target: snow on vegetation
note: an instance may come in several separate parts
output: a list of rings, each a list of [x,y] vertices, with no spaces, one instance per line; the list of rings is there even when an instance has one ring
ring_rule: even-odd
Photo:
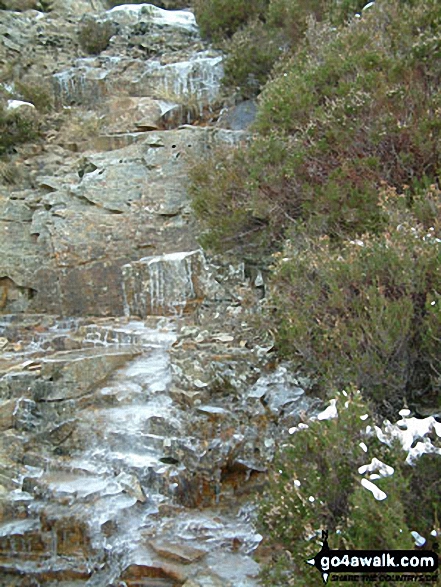
[[[433,415],[422,419],[411,415],[411,411],[405,406],[399,413],[400,418],[395,424],[386,419],[381,426],[366,425],[362,434],[366,439],[375,438],[385,445],[391,447],[399,442],[405,455],[404,461],[409,465],[414,465],[423,454],[436,454],[441,456],[441,448],[434,443],[441,437],[441,424]],[[389,496],[373,482],[394,475],[396,469],[373,456],[370,463],[358,467],[358,474],[363,477],[359,480],[362,487],[371,492],[376,501],[384,501]],[[339,397],[330,400],[328,407],[317,415],[311,417],[309,421],[325,421],[340,417],[337,407]],[[411,534],[417,547],[422,547],[427,540],[416,531],[412,531]],[[303,422],[296,426],[289,429],[289,434],[307,430],[309,426]],[[358,444],[364,453],[368,453],[368,446],[364,441]],[[366,421],[370,416],[366,413],[359,417],[362,422]],[[348,409],[347,393],[343,393],[345,401],[344,408]],[[294,484],[298,489],[301,484],[295,479]],[[437,537],[437,530],[433,530],[431,536]],[[313,500],[310,496],[309,500],[312,504]]]
[[[10,110],[15,110],[25,108],[30,108],[35,109],[35,107],[32,103],[19,100],[8,100],[7,105],[7,109]]]
[[[394,424],[386,420],[382,429],[376,425],[374,429],[376,435],[380,442],[391,446],[397,439],[407,454],[406,463],[411,464],[423,454],[435,453],[441,455],[441,448],[434,446],[429,436],[434,433],[439,439],[441,436],[441,424],[432,416],[421,419],[420,418],[405,416]],[[399,413],[403,414],[404,410]]]

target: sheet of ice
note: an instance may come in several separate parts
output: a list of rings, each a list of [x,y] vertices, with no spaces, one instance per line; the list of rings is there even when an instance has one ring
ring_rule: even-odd
[[[38,520],[27,519],[9,522],[0,525],[0,537],[12,535],[22,535],[37,528],[39,524]]]
[[[122,493],[122,487],[114,481],[98,477],[88,477],[57,473],[49,477],[49,488],[57,493],[74,494],[79,498],[83,498],[92,494],[111,495]]]

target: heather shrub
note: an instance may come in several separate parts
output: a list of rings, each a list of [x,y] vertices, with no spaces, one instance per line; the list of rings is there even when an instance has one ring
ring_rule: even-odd
[[[226,43],[225,76],[223,82],[227,87],[235,88],[245,99],[258,95],[279,60],[295,53],[298,45],[302,40],[305,32],[311,23],[331,18],[333,22],[343,22],[346,17],[354,12],[363,2],[351,0],[343,3],[335,1],[329,3],[322,0],[307,3],[303,0],[271,0],[266,11],[259,20],[251,20],[234,34],[230,42]]]
[[[36,117],[31,113],[24,113],[20,110],[8,110],[5,101],[0,101],[0,155],[8,152],[16,146],[36,139],[39,134],[39,127]]]
[[[259,20],[255,20],[235,33],[227,47],[227,55],[225,60],[223,84],[228,87],[233,88],[244,98],[251,98],[259,94],[270,74],[274,65],[284,52],[283,39],[280,31],[271,29]]]
[[[36,80],[30,81],[14,81],[14,89],[20,94],[23,100],[32,103],[39,112],[46,113],[50,112],[53,108],[54,104],[54,100],[52,88],[49,85]]]
[[[114,33],[113,24],[109,21],[100,22],[90,18],[86,18],[81,25],[78,36],[80,47],[88,54],[96,55],[100,53],[108,47],[110,40]]]
[[[214,157],[210,155],[202,157],[195,162],[189,173],[191,184],[189,189],[192,196],[192,205],[196,214],[204,223],[207,229],[200,237],[201,244],[208,249],[227,251],[236,247],[238,243],[244,242],[248,243],[254,234],[260,234],[260,224],[258,219],[253,219],[252,214],[245,203],[249,193],[248,177],[244,170],[247,164],[246,150],[239,148],[217,149]]]
[[[440,70],[439,13],[436,2],[388,2],[379,0],[358,19],[353,19],[344,26],[335,27],[327,21],[311,23],[295,56],[281,60],[275,68],[273,77],[262,92],[255,129],[258,133],[244,154],[236,152],[229,162],[231,169],[242,166],[240,198],[234,196],[220,204],[227,216],[240,217],[253,228],[251,245],[256,249],[257,230],[261,232],[259,239],[266,246],[277,247],[284,233],[300,222],[308,225],[310,231],[318,235],[328,235],[334,240],[358,235],[368,231],[380,233],[383,227],[378,195],[380,186],[385,183],[398,189],[406,184],[411,192],[417,190],[421,181],[435,182],[440,167],[439,135],[441,124],[439,116],[440,98],[439,90]],[[214,204],[225,198],[218,187],[217,169],[223,156],[213,153],[213,162],[197,180],[193,190],[197,200],[204,194]],[[219,224],[209,219],[210,210],[202,212],[209,231],[214,230],[213,240],[222,245],[223,237],[233,244],[237,225]],[[227,189],[224,166],[221,162],[223,185]],[[250,72],[244,66],[242,78],[250,79]],[[236,247],[244,246],[242,230]]]
[[[247,0],[194,0],[193,4],[195,16],[201,32],[202,36],[218,41],[232,36],[235,32],[249,21],[256,18],[264,12],[268,0],[254,0],[252,3]]]
[[[413,544],[406,518],[407,509],[403,499],[407,490],[405,454],[399,447],[387,447],[366,432],[366,422],[372,424],[368,418],[369,408],[357,390],[336,394],[336,406],[339,416],[330,419],[309,421],[300,425],[282,440],[277,456],[269,472],[267,489],[260,503],[260,517],[267,545],[273,554],[266,562],[262,576],[264,585],[275,587],[318,587],[324,583],[317,570],[304,563],[318,553],[322,530],[329,530],[329,544],[332,549],[413,549]],[[360,467],[370,462],[373,456],[394,469],[394,475],[376,480],[375,485],[387,494],[386,500],[378,501],[361,483]],[[414,500],[421,493],[421,489],[414,493]],[[361,447],[362,442],[368,451],[367,455]]]
[[[379,235],[366,234],[355,240],[346,240],[335,246],[328,237],[314,239],[308,235],[288,243],[283,253],[277,254],[270,303],[271,318],[276,324],[279,351],[282,355],[297,358],[298,366],[317,375],[323,391],[333,385],[338,388],[353,383],[375,402],[378,410],[386,414],[400,407],[404,395],[410,403],[436,405],[440,387],[441,358],[439,354],[439,341],[441,334],[441,319],[440,302],[441,278],[439,264],[441,258],[440,191],[434,186],[413,197],[413,214],[405,195],[398,196],[394,190],[386,190],[381,197],[385,223],[384,232]],[[424,223],[417,218],[424,207]]]

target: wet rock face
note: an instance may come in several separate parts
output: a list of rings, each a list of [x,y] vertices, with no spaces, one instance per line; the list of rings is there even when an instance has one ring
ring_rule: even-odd
[[[0,278],[0,310],[6,313],[17,312],[22,312],[26,311],[31,303],[36,291],[31,288],[26,287],[22,287],[8,277]]]
[[[75,315],[85,314],[100,315],[123,314],[122,267],[129,262],[149,255],[193,250],[196,246],[196,228],[190,212],[185,179],[186,170],[194,153],[202,153],[217,142],[234,143],[241,135],[226,131],[189,127],[181,130],[141,133],[141,142],[121,149],[87,154],[80,158],[70,156],[63,161],[60,155],[55,177],[43,172],[36,176],[37,190],[30,190],[22,200],[15,200],[13,191],[7,203],[7,221],[0,222],[0,275],[4,276],[0,283],[4,311],[49,311]]]
[[[26,64],[25,75],[14,66],[15,77],[35,87],[43,80],[51,80],[55,103],[59,110],[55,117],[68,118],[72,105],[78,118],[77,122],[50,133],[42,151],[37,148],[16,155],[16,164],[27,172],[22,184],[12,185],[0,195],[0,312],[44,311],[69,315],[123,315],[122,267],[144,257],[196,250],[198,229],[192,217],[187,192],[187,170],[193,158],[218,144],[233,145],[245,139],[245,133],[184,124],[207,119],[221,104],[222,55],[201,45],[193,13],[188,10],[170,10],[147,4],[118,5],[110,7],[97,0],[64,4],[67,16],[55,0],[47,13],[5,12],[4,34],[0,46],[0,59],[13,64],[18,52]],[[96,56],[84,56],[77,40],[82,15],[93,11],[86,17],[95,23],[111,22],[115,32],[107,50]],[[89,128],[89,121],[97,123],[93,133]],[[11,84],[11,98],[18,98]]]
[[[23,170],[0,194],[0,579],[10,587],[77,586],[257,587],[259,567],[251,557],[262,538],[255,528],[256,512],[250,498],[262,492],[267,464],[274,456],[277,439],[315,407],[304,391],[305,383],[292,377],[284,366],[262,373],[272,353],[249,324],[265,286],[260,270],[247,277],[244,264],[232,265],[225,260],[207,260],[197,244],[198,228],[192,216],[187,191],[187,173],[193,159],[220,144],[233,147],[248,138],[244,131],[210,127],[221,105],[222,56],[202,44],[191,10],[166,12],[182,6],[181,0],[164,0],[156,6],[89,0],[50,1],[50,13],[2,11],[0,61],[11,63],[17,79],[22,79],[16,56],[23,61],[27,80],[50,79],[57,109],[43,144],[18,147],[12,163]],[[95,22],[111,21],[115,32],[107,49],[97,56],[86,56],[79,45],[78,32],[83,15]],[[240,110],[225,126],[244,128],[250,114]]]

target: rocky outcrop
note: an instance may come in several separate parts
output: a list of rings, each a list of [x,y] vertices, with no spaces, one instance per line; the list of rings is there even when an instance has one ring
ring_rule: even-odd
[[[137,143],[120,149],[92,153],[87,151],[79,157],[58,148],[49,159],[43,155],[36,159],[42,163],[41,174],[35,176],[36,189],[9,195],[0,199],[0,274],[3,278],[3,309],[34,311],[43,310],[70,315],[123,314],[122,267],[127,263],[148,255],[190,250],[196,247],[196,227],[191,216],[186,188],[186,170],[194,154],[202,153],[217,142],[231,144],[240,139],[242,135],[229,131],[187,127],[180,130],[140,134]]]
[[[123,267],[123,283],[126,306],[126,310],[129,315],[137,315],[144,318],[150,315],[173,315],[178,316],[192,311],[207,298],[214,298],[220,287],[211,275],[202,251],[198,250],[190,252],[169,253],[161,256],[147,257]]]
[[[91,17],[98,23],[110,20],[116,31],[107,50],[98,56],[78,57],[81,52],[78,40],[79,21],[73,12],[60,39],[55,5],[50,13],[7,13],[3,51],[6,59],[16,50],[5,42],[10,40],[28,62],[23,78],[33,85],[40,75],[52,77],[55,104],[65,111],[73,106],[78,119],[63,113],[62,120],[78,120],[48,134],[48,141],[40,152],[22,150],[21,161],[27,172],[26,179],[0,195],[0,273],[3,311],[44,311],[73,315],[121,315],[123,311],[122,267],[143,258],[197,249],[197,229],[191,214],[186,188],[187,170],[193,158],[207,152],[216,144],[233,145],[245,138],[244,132],[181,124],[201,119],[221,104],[222,56],[202,46],[192,11],[171,11],[145,4],[118,6],[106,10],[93,3],[87,3],[95,12]],[[95,133],[85,130],[96,123]],[[148,39],[147,50],[141,38]]]
[[[290,379],[283,367],[273,375],[259,376],[267,350],[250,340],[251,331],[225,330],[233,307],[226,304],[221,330],[210,332],[199,326],[181,324],[180,332],[174,332],[174,324],[161,318],[144,322],[127,319],[71,320],[64,322],[49,316],[30,316],[22,322],[12,315],[4,318],[0,330],[4,352],[1,371],[16,381],[13,393],[1,400],[0,443],[0,571],[9,584],[24,587],[23,574],[40,585],[75,580],[79,586],[91,580],[97,585],[137,584],[157,580],[166,585],[222,585],[256,587],[259,568],[250,556],[262,539],[253,527],[254,508],[248,504],[249,493],[262,485],[262,475],[275,450],[275,440],[280,433],[274,414],[284,409],[291,425],[313,408],[296,381]]]

